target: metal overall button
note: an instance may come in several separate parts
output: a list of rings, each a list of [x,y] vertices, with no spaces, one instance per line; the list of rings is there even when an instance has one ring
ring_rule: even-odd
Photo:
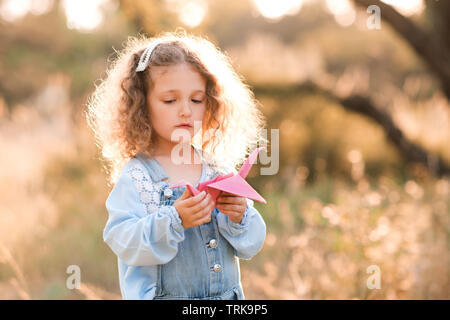
[[[168,188],[167,187],[164,191],[164,194],[165,198],[169,198],[169,199],[173,196],[173,192],[172,189]]]
[[[208,246],[212,248],[216,248],[218,244],[217,240],[215,239],[211,239],[208,244]]]
[[[221,271],[222,270],[222,266],[219,264],[215,264],[212,268],[213,271],[217,273]]]

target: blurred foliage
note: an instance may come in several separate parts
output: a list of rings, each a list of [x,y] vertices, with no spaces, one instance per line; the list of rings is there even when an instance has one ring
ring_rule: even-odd
[[[434,179],[421,167],[406,167],[396,149],[386,140],[384,132],[369,119],[346,111],[340,106],[315,93],[258,94],[269,130],[280,129],[279,172],[271,177],[258,175],[259,164],[253,167],[248,181],[268,200],[267,205],[255,204],[269,227],[264,249],[250,261],[241,260],[244,291],[249,299],[303,299],[356,298],[363,299],[428,298],[449,299],[449,243],[450,183],[448,178]],[[101,238],[107,215],[105,203],[109,190],[99,153],[83,117],[86,100],[98,79],[102,78],[107,64],[128,36],[143,32],[152,35],[182,26],[175,11],[164,1],[121,1],[118,10],[109,13],[101,26],[90,32],[68,29],[61,2],[57,1],[52,10],[43,15],[28,15],[15,22],[0,21],[0,145],[2,151],[0,178],[3,182],[0,201],[0,298],[73,299],[120,298],[116,258]],[[354,25],[345,28],[337,25],[320,1],[312,1],[295,14],[274,22],[260,16],[251,1],[208,1],[208,11],[202,23],[188,31],[206,36],[231,56],[234,65],[250,86],[298,83],[309,79],[332,84],[338,92],[370,95],[379,106],[389,112],[408,137],[450,161],[449,104],[440,92],[438,83],[411,49],[387,26],[376,32],[365,29],[366,14],[359,11]],[[83,287],[79,290],[68,290],[65,285],[67,266],[80,265]],[[366,267],[377,264],[382,270],[382,289],[368,291]],[[417,17],[428,25],[427,14]]]

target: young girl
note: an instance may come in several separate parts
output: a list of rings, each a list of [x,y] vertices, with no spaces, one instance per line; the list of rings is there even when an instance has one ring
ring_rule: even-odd
[[[88,104],[87,120],[94,131],[103,155],[109,163],[110,182],[115,184],[106,202],[109,217],[104,230],[103,239],[117,256],[121,292],[124,299],[244,299],[238,258],[250,259],[262,248],[266,233],[266,226],[260,214],[253,206],[253,200],[222,192],[215,203],[203,192],[193,197],[185,186],[171,189],[170,185],[183,179],[195,186],[220,174],[237,173],[235,167],[244,161],[252,147],[265,140],[260,134],[264,121],[251,92],[233,70],[228,58],[207,39],[178,32],[164,34],[155,38],[131,38],[107,71],[107,76],[96,89]]]

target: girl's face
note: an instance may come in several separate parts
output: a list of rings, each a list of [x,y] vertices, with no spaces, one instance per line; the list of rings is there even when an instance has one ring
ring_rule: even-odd
[[[152,67],[152,78],[154,86],[150,91],[147,98],[151,124],[156,134],[156,142],[158,147],[164,152],[170,152],[175,145],[180,142],[180,135],[176,134],[172,137],[173,130],[181,130],[177,126],[184,123],[190,124],[190,127],[183,127],[182,130],[186,130],[183,135],[188,133],[192,138],[196,133],[194,130],[194,121],[203,121],[206,108],[206,81],[192,66],[186,63],[176,65]],[[203,126],[196,124],[195,130],[198,130]],[[183,140],[183,143],[189,143],[189,141]]]

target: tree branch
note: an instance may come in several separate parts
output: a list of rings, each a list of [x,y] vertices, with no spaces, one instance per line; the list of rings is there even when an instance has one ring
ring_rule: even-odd
[[[271,85],[269,86],[262,86],[258,85],[253,87],[255,94],[271,95],[275,94],[292,95],[302,93],[310,93],[319,94],[332,101],[336,102],[349,111],[358,113],[368,118],[378,124],[383,130],[388,138],[394,145],[400,153],[406,163],[415,164],[419,163],[423,165],[435,176],[450,175],[450,168],[441,157],[432,154],[428,152],[420,146],[410,141],[396,125],[389,114],[376,106],[374,104],[369,97],[357,95],[353,95],[345,97],[340,97],[330,90],[321,87],[311,82],[299,84],[291,86],[283,86],[279,87]]]
[[[402,37],[429,66],[432,72],[436,74],[440,81],[442,89],[448,100],[450,100],[450,53],[444,41],[438,34],[427,32],[417,25],[411,20],[398,12],[392,7],[378,0],[355,0],[353,1],[362,8],[366,8],[371,5],[377,5],[381,11],[381,19],[389,23],[394,30]]]

